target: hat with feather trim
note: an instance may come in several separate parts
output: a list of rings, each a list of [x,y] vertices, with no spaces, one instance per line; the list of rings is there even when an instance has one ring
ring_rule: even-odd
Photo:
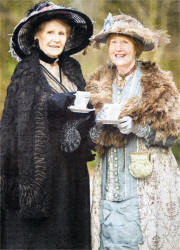
[[[109,14],[105,20],[103,28],[99,33],[91,37],[91,40],[93,45],[98,47],[99,42],[100,43],[106,43],[108,38],[110,34],[119,34],[131,37],[139,41],[143,45],[144,49],[144,51],[150,51],[154,49],[156,49],[169,43],[170,41],[169,36],[168,36],[166,31],[159,30],[155,31],[150,30],[150,29],[143,26],[139,21],[132,17],[128,15],[122,14],[114,16],[110,13]]]
[[[77,10],[69,7],[60,6],[48,1],[44,1],[46,2],[41,2],[33,6],[27,13],[25,17],[19,23],[15,28],[12,36],[10,42],[10,49],[11,55],[17,59],[18,61],[30,54],[33,47],[35,30],[37,30],[37,27],[42,23],[54,19],[66,20],[72,28],[71,30],[71,34],[66,43],[63,53],[69,55],[74,54],[84,49],[89,43],[89,39],[93,33],[93,22],[88,16]]]

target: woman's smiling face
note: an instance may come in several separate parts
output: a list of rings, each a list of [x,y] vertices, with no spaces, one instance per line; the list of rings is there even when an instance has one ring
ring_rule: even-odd
[[[108,40],[108,46],[109,56],[112,62],[116,65],[123,66],[123,67],[127,66],[128,67],[134,60],[135,62],[136,54],[135,47],[133,42],[131,38],[129,38],[126,36],[115,34],[114,34],[110,36]]]
[[[69,35],[70,30],[70,26],[66,25],[68,24],[63,23],[63,21],[54,19],[54,20],[47,21],[40,25],[39,30],[35,35],[34,38],[39,40],[39,45],[41,50],[48,56],[54,58],[56,58],[62,53],[65,46],[65,44]]]

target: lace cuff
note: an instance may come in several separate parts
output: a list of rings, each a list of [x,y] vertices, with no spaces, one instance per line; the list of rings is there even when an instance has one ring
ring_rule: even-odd
[[[145,140],[145,143],[147,147],[153,146],[157,146],[167,148],[171,147],[175,142],[176,138],[177,137],[171,136],[166,137],[165,132],[161,131],[157,131],[153,129],[148,125],[147,125],[144,127],[138,125],[136,133],[135,133],[137,137],[142,138]]]
[[[137,137],[141,138],[145,138],[144,139],[146,143],[146,147],[147,145],[148,147],[152,145],[155,139],[156,132],[148,125],[147,125],[143,127],[139,125],[137,127],[136,133],[135,133]]]
[[[97,139],[100,135],[102,131],[102,127],[96,125],[92,127],[89,132],[90,137],[93,143],[96,144],[96,141]]]

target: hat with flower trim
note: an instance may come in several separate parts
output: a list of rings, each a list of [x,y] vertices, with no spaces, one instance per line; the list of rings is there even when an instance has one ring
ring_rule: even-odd
[[[144,27],[139,21],[132,17],[128,15],[122,14],[114,16],[110,13],[109,14],[105,20],[103,29],[97,34],[92,37],[91,41],[95,43],[94,45],[97,45],[97,43],[106,43],[108,38],[110,34],[119,34],[131,37],[139,41],[143,45],[144,51],[149,51],[155,49],[164,45],[168,44],[170,41],[169,37],[166,32],[161,30],[153,31],[148,28]]]
[[[69,55],[74,54],[84,49],[89,43],[89,39],[93,33],[93,23],[91,19],[86,15],[79,11],[70,7],[60,6],[48,1],[44,1],[46,2],[41,2],[37,4],[27,12],[27,15],[19,23],[15,28],[12,36],[10,42],[10,51],[13,57],[15,57],[18,61],[30,54],[33,47],[35,31],[37,30],[37,27],[42,23],[54,19],[66,20],[71,27],[71,34],[66,43],[63,53]]]

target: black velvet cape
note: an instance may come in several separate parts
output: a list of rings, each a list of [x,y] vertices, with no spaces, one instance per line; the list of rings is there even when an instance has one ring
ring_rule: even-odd
[[[49,86],[40,68],[38,53],[34,51],[31,55],[22,60],[17,66],[12,77],[12,81],[8,87],[4,110],[1,122],[0,174],[1,198],[1,236],[0,245],[2,249],[90,249],[90,228],[89,177],[86,162],[92,158],[89,146],[87,142],[87,138],[83,138],[79,147],[74,153],[65,153],[60,150],[61,129],[66,119],[60,114],[48,115],[47,100],[54,92]],[[64,60],[62,66],[63,71],[69,79],[77,85],[78,90],[84,90],[85,84],[79,63],[74,59],[69,57]]]

